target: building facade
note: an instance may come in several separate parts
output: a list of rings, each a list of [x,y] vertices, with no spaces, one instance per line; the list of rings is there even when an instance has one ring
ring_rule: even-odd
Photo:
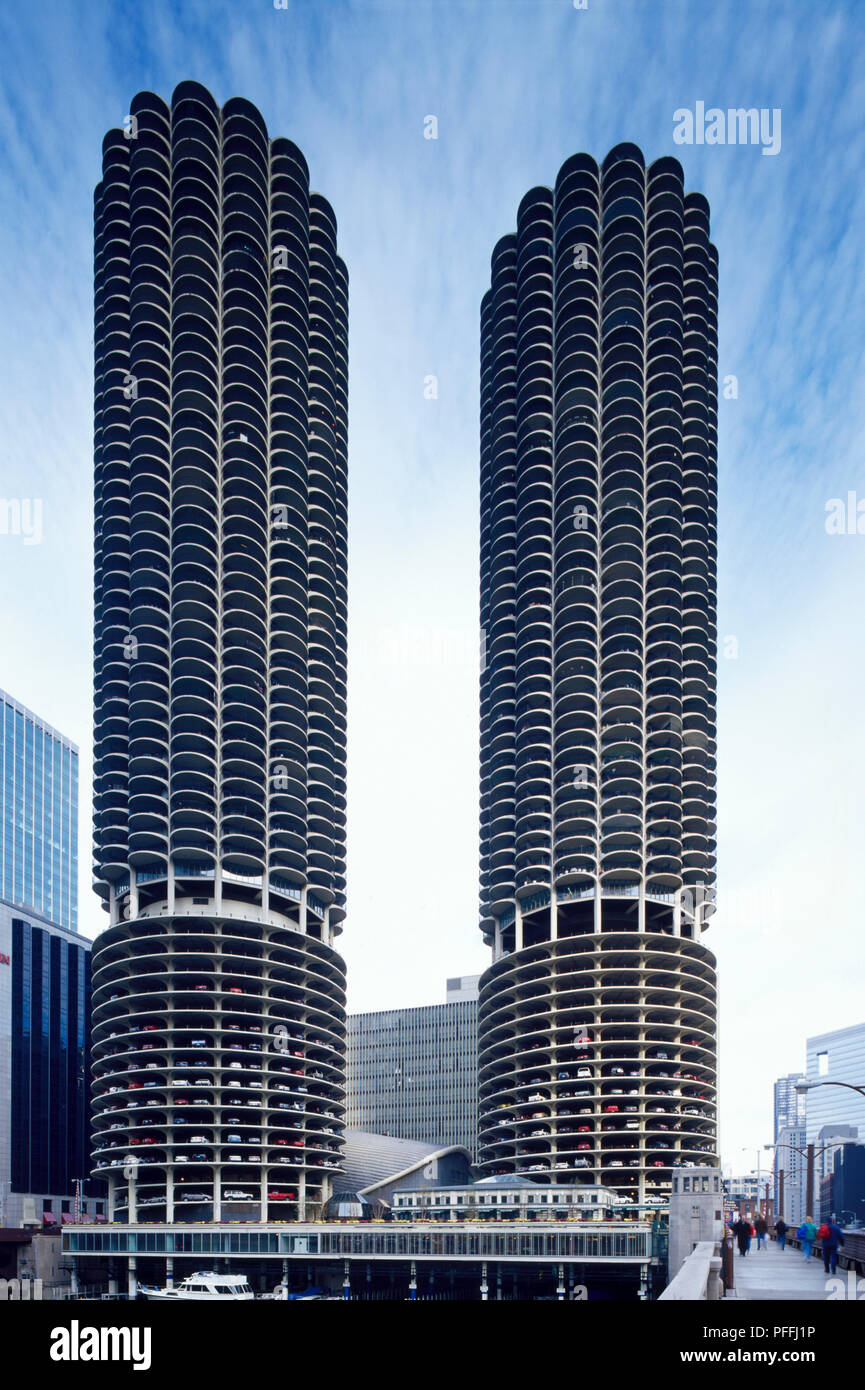
[[[88,1176],[90,941],[76,933],[77,912],[78,751],[76,745],[6,693],[0,692],[0,1105],[0,1227],[20,1228],[25,1221],[48,1227],[73,1214],[77,1185]],[[96,1203],[79,1188],[81,1214],[97,1215]]]
[[[832,1179],[832,1213],[842,1226],[854,1226],[861,1228],[865,1223],[865,1142],[853,1142],[844,1144],[834,1152]]]
[[[95,206],[95,878],[111,923],[97,940],[93,958],[94,1164],[109,1179],[113,1218],[133,1221],[144,1203],[162,1220],[292,1219],[324,1200],[339,1159],[344,1073],[344,966],[334,947],[345,913],[347,275],[337,252],[334,211],[310,186],[306,160],[290,140],[270,138],[258,110],[240,98],[220,108],[203,86],[184,81],[168,104],[147,91],[135,97],[124,128],[107,133]]]
[[[481,926],[494,960],[481,980],[479,1014],[480,1160],[485,1173],[553,1172],[573,1182],[578,1151],[591,1159],[586,1179],[634,1196],[669,1190],[673,1167],[716,1162],[716,995],[714,958],[700,940],[713,908],[715,855],[717,266],[705,197],[685,192],[680,164],[664,157],[647,168],[639,148],[620,144],[599,167],[587,154],[568,159],[552,188],[533,188],[519,206],[516,232],[497,243],[481,315],[481,619],[485,656],[481,679]]]
[[[89,1177],[89,1131],[90,941],[35,914],[0,902],[0,1209],[0,1227],[20,1227],[26,1216],[46,1226],[61,1223],[63,1217],[73,1215],[77,1185]],[[90,1184],[78,1192],[90,1215],[98,1214]]]
[[[447,1000],[444,1004],[348,1015],[347,1035],[346,1123],[354,1128],[421,1142],[465,1146],[473,1156],[477,1150],[477,977],[460,977],[447,981]]]
[[[795,1229],[804,1221],[806,1213],[807,1177],[807,1158],[804,1120],[781,1129],[776,1142],[775,1163],[775,1212]],[[783,1171],[783,1192],[781,1177]]]
[[[77,931],[78,747],[5,692],[0,691],[0,900],[14,906],[30,909],[43,919],[72,931]]]
[[[773,1142],[777,1143],[780,1132],[785,1127],[794,1126],[804,1120],[806,1105],[805,1093],[796,1090],[796,1083],[804,1079],[804,1073],[799,1072],[789,1074],[776,1080],[774,1084],[774,1119]]]
[[[847,1086],[865,1086],[865,1023],[855,1025],[806,1039],[806,1079],[809,1083],[840,1082],[846,1085],[815,1085],[806,1091],[806,1133],[808,1142],[817,1142],[820,1131],[826,1126],[853,1125],[860,1135],[865,1135],[865,1097]]]

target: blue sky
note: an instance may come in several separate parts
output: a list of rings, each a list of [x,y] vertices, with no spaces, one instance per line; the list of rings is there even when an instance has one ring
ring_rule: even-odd
[[[42,499],[42,544],[0,533],[0,683],[82,746],[82,847],[89,843],[91,572],[91,211],[104,130],[123,121],[133,92],[147,87],[166,97],[187,76],[207,84],[220,102],[238,93],[258,104],[272,134],[289,135],[306,153],[314,185],[333,202],[350,277],[350,610],[349,919],[344,941],[353,1009],[439,1001],[446,977],[485,967],[477,923],[477,621],[478,315],[494,242],[513,227],[519,199],[578,149],[600,156],[624,138],[640,144],[648,159],[675,153],[691,187],[708,195],[720,261],[720,373],[737,375],[738,399],[720,401],[720,637],[735,637],[739,655],[719,661],[719,911],[707,939],[721,966],[724,1156],[748,1167],[742,1147],[770,1139],[771,1079],[804,1064],[804,1035],[863,1021],[863,594],[865,535],[827,535],[826,502],[864,489],[863,432],[865,76],[855,3],[778,0],[592,0],[580,11],[568,0],[292,1],[281,11],[269,0],[7,1],[0,16],[0,178],[1,190],[0,497]],[[783,145],[774,158],[753,146],[674,146],[674,110],[705,106],[781,108]],[[102,924],[82,856],[82,924],[91,933]],[[438,377],[438,399],[424,399],[424,378]],[[437,116],[438,139],[423,139],[426,116]]]

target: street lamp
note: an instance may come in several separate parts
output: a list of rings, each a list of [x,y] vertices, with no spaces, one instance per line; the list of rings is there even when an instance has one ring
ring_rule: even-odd
[[[853,1090],[865,1098],[865,1086],[855,1085],[855,1084],[832,1080],[824,1081],[811,1081],[805,1080],[795,1083],[795,1090],[798,1092],[806,1092],[812,1089],[823,1086],[838,1086]]]
[[[843,1141],[838,1140],[815,1149],[815,1144],[810,1143],[804,1148],[786,1142],[781,1144],[767,1147],[778,1149],[785,1148],[798,1153],[806,1158],[806,1184],[805,1215],[813,1214],[814,1192],[814,1164],[815,1156],[842,1146]],[[784,1216],[779,1211],[778,1216]]]

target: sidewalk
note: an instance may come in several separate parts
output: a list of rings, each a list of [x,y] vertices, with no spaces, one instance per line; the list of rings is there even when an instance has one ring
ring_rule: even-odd
[[[734,1293],[736,1297],[747,1300],[822,1301],[827,1299],[827,1284],[829,1277],[824,1271],[822,1256],[814,1255],[807,1263],[802,1252],[789,1246],[782,1254],[775,1241],[769,1241],[766,1249],[758,1251],[756,1239],[752,1239],[750,1252],[742,1258],[736,1249],[734,1256]]]

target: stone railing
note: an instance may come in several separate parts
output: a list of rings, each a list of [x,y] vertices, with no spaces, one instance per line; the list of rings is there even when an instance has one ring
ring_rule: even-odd
[[[699,1242],[684,1262],[676,1275],[661,1295],[658,1301],[716,1301],[721,1299],[723,1291],[721,1280],[722,1261],[717,1243],[711,1241]]]

